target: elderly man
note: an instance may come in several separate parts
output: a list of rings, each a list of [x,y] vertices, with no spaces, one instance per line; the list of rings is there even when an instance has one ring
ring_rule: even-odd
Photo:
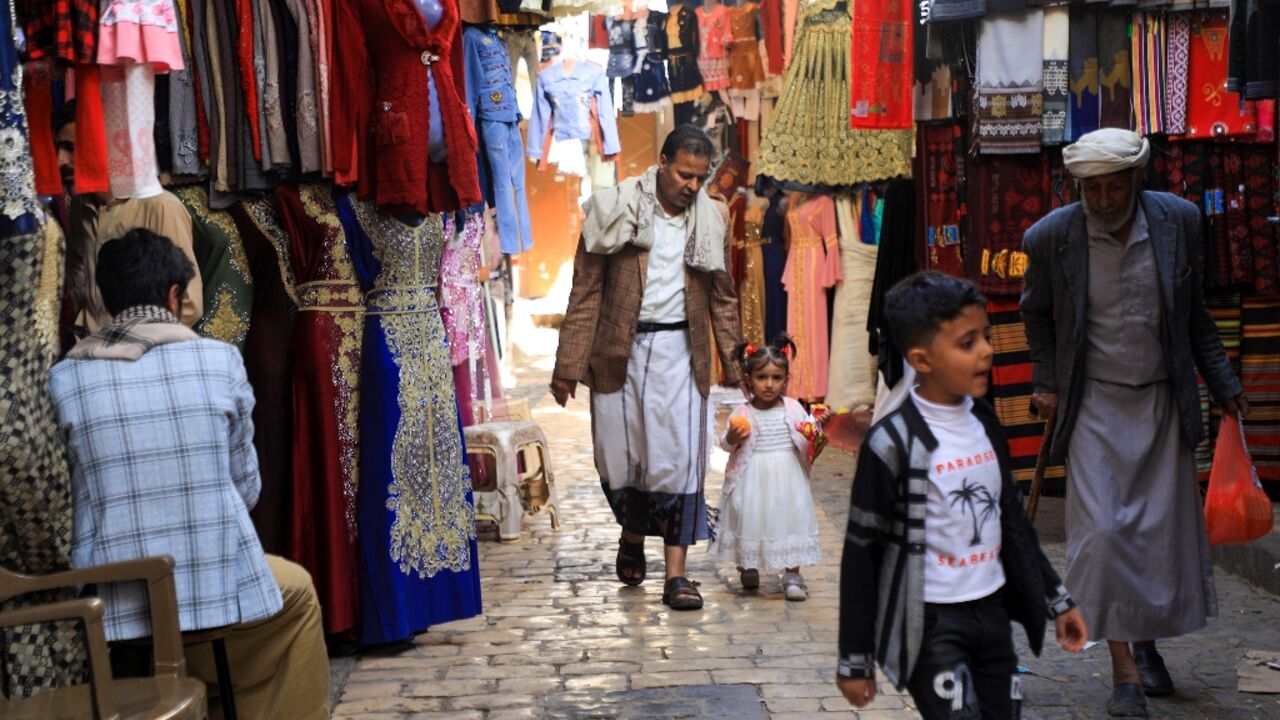
[[[1171,695],[1174,685],[1153,641],[1197,631],[1217,609],[1208,543],[1198,493],[1193,450],[1202,434],[1196,375],[1198,369],[1225,413],[1245,413],[1248,406],[1202,299],[1200,217],[1197,206],[1167,193],[1139,191],[1140,177],[1149,157],[1148,141],[1127,130],[1107,129],[1089,133],[1063,151],[1066,169],[1078,180],[1083,201],[1054,211],[1027,231],[1023,243],[1030,260],[1021,305],[1033,363],[1034,405],[1042,415],[1057,417],[1051,449],[1054,462],[1066,461],[1070,480],[1067,505],[1068,565],[1066,584],[1082,608],[1095,637],[1107,639],[1112,657],[1114,689],[1106,710],[1111,717],[1146,717],[1146,696]]]
[[[249,516],[260,489],[251,415],[254,399],[237,349],[223,342],[201,338],[178,321],[183,295],[195,272],[189,260],[171,241],[142,228],[104,244],[96,262],[96,281],[110,321],[78,344],[52,370],[49,384],[71,464],[74,517],[71,562],[77,568],[164,554],[174,556],[179,620],[182,631],[228,627],[227,645],[237,708],[244,718],[327,719],[329,672],[318,601],[308,573],[289,561],[264,555]],[[136,583],[98,588],[107,606],[104,625],[108,641],[125,640],[150,635],[145,595]],[[188,649],[190,671],[216,689],[214,665],[205,645]]]
[[[686,124],[673,131],[665,140],[657,167],[591,197],[575,262],[573,286],[562,328],[551,390],[562,407],[581,381],[590,388],[595,460],[605,494],[623,531],[615,561],[618,580],[630,586],[639,585],[646,577],[645,536],[661,536],[665,547],[666,577],[662,601],[677,610],[701,609],[702,596],[684,574],[688,545],[708,537],[704,492],[708,447],[712,333],[720,353],[726,384],[737,385],[739,372],[731,354],[740,337],[737,302],[728,267],[730,234],[727,206],[709,197],[704,189],[714,149],[704,131]]]

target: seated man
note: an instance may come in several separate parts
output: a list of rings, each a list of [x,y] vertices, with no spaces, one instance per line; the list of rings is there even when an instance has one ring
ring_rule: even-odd
[[[243,718],[327,718],[329,671],[318,602],[308,573],[291,562],[264,554],[248,514],[261,489],[251,419],[254,400],[238,351],[228,343],[200,338],[177,319],[183,294],[195,271],[185,254],[165,238],[142,228],[104,244],[97,261],[96,279],[112,321],[78,343],[51,371],[50,387],[69,452],[74,498],[73,566],[77,568],[164,554],[173,555],[181,630],[188,631],[232,626],[227,643],[237,709]],[[98,588],[106,606],[104,624],[108,641],[132,639],[151,634],[144,591],[138,582]],[[189,671],[217,691],[216,678],[206,645],[188,648]]]

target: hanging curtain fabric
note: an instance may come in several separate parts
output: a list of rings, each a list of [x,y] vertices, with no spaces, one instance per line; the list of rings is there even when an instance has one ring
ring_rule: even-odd
[[[1176,13],[1167,18],[1166,58],[1167,68],[1164,93],[1166,132],[1172,135],[1179,135],[1185,133],[1187,120],[1188,81],[1188,69],[1190,54],[1190,43],[1191,21],[1188,13]]]
[[[1135,130],[1141,135],[1162,134],[1166,133],[1164,92],[1167,85],[1166,75],[1167,31],[1166,16],[1158,13],[1136,13],[1133,17],[1132,39],[1132,79],[1134,112],[1137,122]]]
[[[1041,9],[1012,13],[989,14],[983,18],[979,27],[977,71],[978,95],[977,100],[978,130],[975,140],[981,153],[988,154],[1039,153],[1041,145],[1041,119],[1043,112],[1043,64],[1027,60],[1043,57],[1044,35],[1044,13]]]
[[[1069,54],[1070,10],[1065,7],[1051,7],[1044,10],[1043,66],[1042,70],[1044,93],[1041,140],[1043,145],[1058,145],[1064,142],[1069,99]]]

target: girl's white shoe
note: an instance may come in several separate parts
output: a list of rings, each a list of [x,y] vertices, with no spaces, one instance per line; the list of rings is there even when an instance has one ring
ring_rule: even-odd
[[[783,583],[786,599],[790,601],[803,601],[807,599],[807,589],[802,576],[798,573],[788,573],[783,576]]]

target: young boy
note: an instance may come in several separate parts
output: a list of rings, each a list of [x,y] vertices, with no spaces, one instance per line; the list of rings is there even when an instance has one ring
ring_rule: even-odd
[[[917,375],[917,384],[904,403],[870,430],[858,459],[842,563],[838,685],[849,702],[861,708],[874,699],[876,662],[896,688],[907,687],[924,719],[977,718],[1006,720],[1017,716],[1020,696],[1010,620],[1023,624],[1034,653],[1041,651],[1046,617],[1055,617],[1058,642],[1066,651],[1079,652],[1087,636],[1086,624],[1041,549],[1011,476],[1007,441],[991,408],[978,398],[986,394],[993,355],[984,298],[973,284],[932,271],[905,278],[887,295],[886,310],[895,343]]]

